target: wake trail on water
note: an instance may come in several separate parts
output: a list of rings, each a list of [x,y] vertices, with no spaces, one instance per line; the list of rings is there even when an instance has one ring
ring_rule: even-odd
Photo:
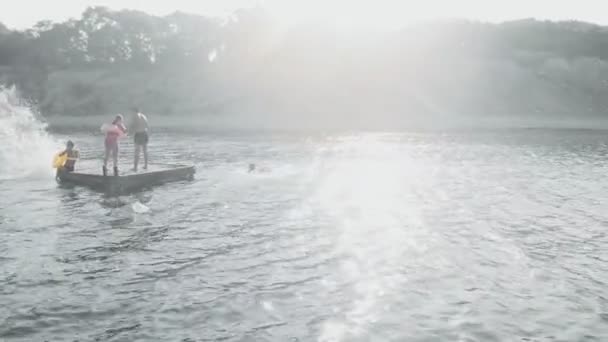
[[[45,123],[38,119],[30,107],[19,97],[16,89],[0,86],[0,180],[7,180],[34,177],[39,178],[52,176],[53,172],[51,166],[52,156],[61,148],[60,143],[54,140],[47,132]]]

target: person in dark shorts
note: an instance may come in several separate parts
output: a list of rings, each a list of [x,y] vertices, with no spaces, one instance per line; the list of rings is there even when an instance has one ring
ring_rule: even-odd
[[[134,144],[135,148],[134,161],[134,165],[133,170],[136,171],[138,170],[140,151],[143,150],[144,158],[144,169],[147,169],[148,165],[148,152],[147,147],[149,139],[148,130],[149,129],[147,117],[137,108],[133,108],[134,114],[132,124],[132,130],[134,133]]]
[[[137,145],[147,145],[149,140],[149,138],[147,132],[136,132],[134,135],[134,143]]]

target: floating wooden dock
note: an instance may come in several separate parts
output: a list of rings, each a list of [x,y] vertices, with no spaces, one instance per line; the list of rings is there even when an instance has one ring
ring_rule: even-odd
[[[75,172],[65,172],[59,174],[58,181],[62,184],[84,186],[100,192],[115,194],[120,193],[127,193],[170,182],[178,181],[191,180],[194,178],[195,170],[195,166],[179,165],[167,165],[159,164],[149,165],[148,169],[135,172],[131,170],[119,170],[119,176],[113,176],[113,169],[109,167],[107,176],[103,176],[101,166],[79,168],[77,163]]]

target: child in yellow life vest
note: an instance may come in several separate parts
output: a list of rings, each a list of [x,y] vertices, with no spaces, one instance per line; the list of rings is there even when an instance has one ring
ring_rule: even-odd
[[[62,171],[65,172],[73,172],[74,170],[76,161],[79,159],[79,151],[74,149],[74,144],[72,141],[68,141],[66,145],[66,149],[57,155],[58,158],[64,158],[65,162],[57,168],[58,172]]]

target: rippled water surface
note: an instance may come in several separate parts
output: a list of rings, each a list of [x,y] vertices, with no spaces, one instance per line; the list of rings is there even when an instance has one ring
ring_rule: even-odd
[[[162,133],[152,136],[151,151],[156,162],[193,162],[198,168],[194,182],[174,183],[119,198],[106,197],[83,188],[59,188],[50,175],[15,176],[0,182],[0,341],[608,341],[608,135],[602,132],[529,130],[440,134],[364,134],[319,136]],[[101,137],[81,133],[73,137],[85,158],[100,158]],[[253,162],[259,166],[259,173],[247,174],[247,164]],[[133,146],[123,144],[124,158]]]

